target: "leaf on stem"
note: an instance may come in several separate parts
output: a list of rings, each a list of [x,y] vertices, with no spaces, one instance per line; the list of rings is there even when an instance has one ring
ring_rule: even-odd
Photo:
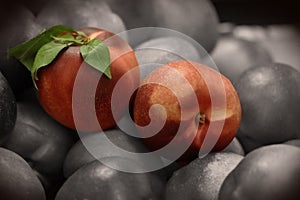
[[[52,41],[42,46],[38,51],[35,57],[33,65],[31,72],[32,73],[32,77],[34,80],[38,80],[37,73],[38,69],[47,65],[51,63],[63,49],[69,45],[62,43],[58,43],[54,41]]]
[[[80,51],[83,58],[85,62],[92,66],[94,68],[100,71],[106,75],[107,77],[111,79],[112,77],[110,70],[110,55],[108,47],[102,42],[98,39],[93,39],[87,44],[80,47]]]
[[[9,57],[13,56],[17,59],[23,64],[24,64],[29,71],[32,71],[33,64],[35,59],[35,57],[39,49],[44,45],[52,41],[53,40],[52,36],[56,36],[62,33],[63,32],[75,32],[75,30],[71,28],[62,25],[58,25],[51,28],[42,32],[37,36],[36,37],[9,50],[8,55]]]

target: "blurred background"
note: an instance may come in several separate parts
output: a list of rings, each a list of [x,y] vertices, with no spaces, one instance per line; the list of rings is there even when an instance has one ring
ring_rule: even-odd
[[[220,18],[220,22],[233,22],[237,24],[259,25],[278,24],[299,24],[300,20],[299,17],[299,13],[297,7],[297,1],[293,0],[288,0],[284,1],[278,0],[211,0],[215,6]]]
[[[296,0],[284,0],[286,1],[278,0],[211,0],[215,7],[217,11],[221,22],[233,22],[239,24],[259,24],[263,25],[270,24],[299,24],[300,21],[298,9]],[[19,2],[29,7],[36,12],[41,9],[43,5],[47,2],[52,0],[16,0]],[[7,4],[12,2],[6,1]],[[130,3],[130,1],[126,1],[126,3]],[[125,7],[127,5],[122,5]]]

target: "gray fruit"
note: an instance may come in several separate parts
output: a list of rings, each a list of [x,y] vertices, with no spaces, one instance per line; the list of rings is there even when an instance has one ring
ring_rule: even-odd
[[[86,199],[92,200],[107,199],[133,200],[150,199],[161,199],[161,195],[163,187],[163,182],[155,176],[151,174],[143,174],[127,173],[118,171],[103,164],[100,161],[96,160],[80,168],[71,176],[66,181],[57,194],[56,200],[63,200]],[[120,166],[127,168],[138,167],[133,161],[122,158],[114,157],[106,158],[111,166]]]
[[[219,196],[219,200],[264,200],[268,199],[277,200],[298,200],[300,195],[299,189],[300,187],[300,148],[291,146],[291,145],[278,144],[276,145],[271,145],[259,148],[249,153],[227,177],[222,185]]]
[[[45,193],[42,185],[38,178],[34,173],[30,167],[25,160],[15,153],[4,148],[0,148],[0,195],[1,199],[6,200],[46,200]]]
[[[208,200],[217,200],[218,194],[222,184],[226,177],[237,165],[244,157],[237,154],[231,153],[212,153],[203,158],[198,158],[196,159],[186,166],[176,171],[168,182],[166,187],[165,200],[180,200],[184,199],[189,200],[195,199]]]
[[[0,73],[0,146],[12,130],[15,124],[17,112],[17,108],[15,98],[13,92],[4,76],[3,76],[1,72]]]

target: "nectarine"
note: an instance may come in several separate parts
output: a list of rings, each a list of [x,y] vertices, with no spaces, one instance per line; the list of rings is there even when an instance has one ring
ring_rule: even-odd
[[[138,89],[134,105],[134,119],[146,145],[152,150],[161,150],[162,156],[184,162],[188,162],[197,157],[201,147],[207,153],[211,150],[218,151],[226,147],[234,137],[241,119],[241,109],[239,99],[235,90],[230,81],[225,77],[215,70],[199,63],[185,61],[181,60],[167,64],[153,71],[149,76],[145,78],[142,84]],[[168,150],[163,150],[165,145]]]
[[[98,38],[107,45],[110,55],[110,71],[112,76],[111,80],[99,71],[93,68],[84,61],[80,53],[80,46],[71,46],[61,52],[55,60],[47,66],[42,68],[38,71],[38,75],[39,79],[36,83],[39,90],[38,94],[40,103],[49,115],[67,127],[83,131],[95,131],[99,130],[99,123],[102,130],[115,126],[115,118],[119,116],[113,116],[112,112],[111,97],[115,85],[123,75],[132,69],[138,66],[134,51],[126,42],[119,37],[108,31],[95,28],[84,28],[79,30],[88,35],[90,39]],[[135,70],[123,83],[123,89],[120,95],[121,97],[123,92],[130,91],[130,88],[138,86],[139,82],[139,70]],[[114,108],[120,115],[127,105],[125,102],[120,100]],[[80,115],[75,116],[78,118],[75,125],[73,111],[74,106]],[[93,116],[97,115],[98,120],[91,120],[91,112]],[[76,97],[72,96],[74,90],[78,91]],[[94,95],[95,99],[92,100],[93,105],[88,105]],[[96,91],[92,91],[94,87],[96,82]],[[75,80],[77,88],[74,88]],[[96,110],[96,114],[92,113]]]

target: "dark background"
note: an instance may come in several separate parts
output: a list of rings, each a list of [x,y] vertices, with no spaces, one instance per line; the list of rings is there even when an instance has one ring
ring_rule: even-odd
[[[216,8],[220,18],[221,22],[234,22],[237,24],[255,24],[259,25],[272,24],[300,24],[300,12],[299,1],[293,0],[212,0],[212,1]]]
[[[211,0],[216,8],[220,18],[220,22],[233,22],[237,24],[255,24],[259,25],[274,24],[300,24],[300,12],[299,1],[295,0]],[[26,5],[30,5],[30,7],[35,7],[37,11],[41,8],[44,3],[49,0],[16,0]],[[15,2],[2,0],[5,2],[9,2],[13,4]],[[124,0],[124,4],[125,2],[131,0]]]

